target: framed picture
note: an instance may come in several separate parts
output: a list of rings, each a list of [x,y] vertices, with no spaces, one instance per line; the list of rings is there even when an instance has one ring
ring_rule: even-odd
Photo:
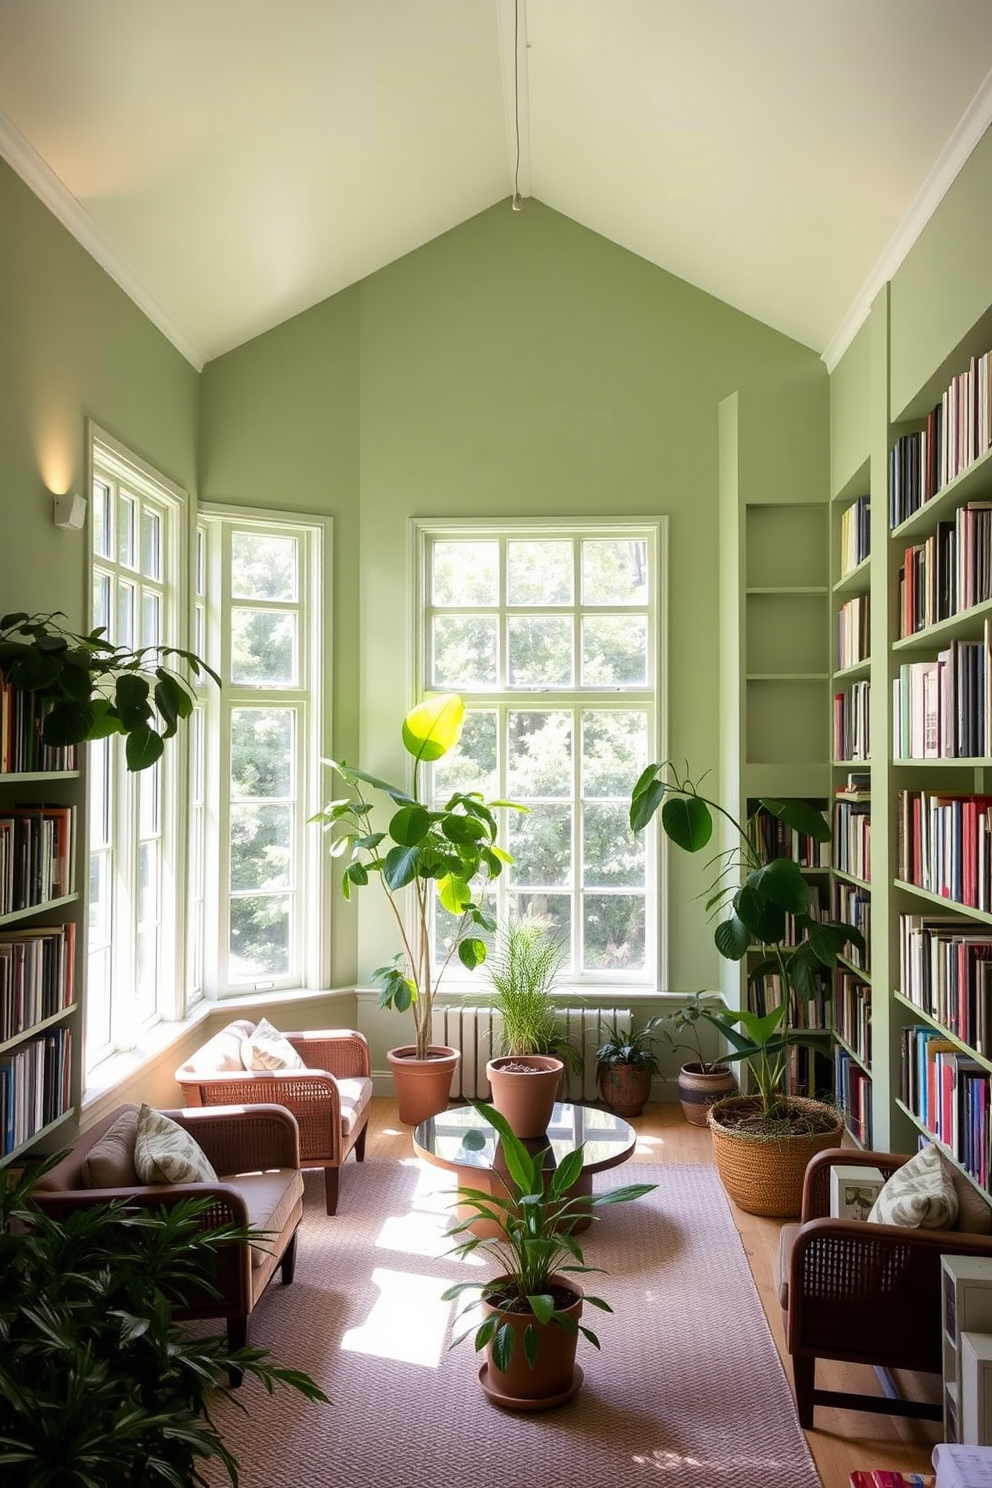
[[[880,1170],[873,1167],[853,1166],[836,1166],[831,1169],[831,1199],[830,1212],[832,1217],[865,1221],[885,1181]]]

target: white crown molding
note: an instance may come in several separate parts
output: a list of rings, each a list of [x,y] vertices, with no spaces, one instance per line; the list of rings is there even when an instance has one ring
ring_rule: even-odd
[[[868,315],[873,300],[884,284],[892,278],[970,155],[992,122],[992,70],[986,76],[910,206],[902,221],[889,241],[837,330],[821,354],[828,371],[832,372]]]
[[[514,191],[514,180],[516,176],[520,197],[525,198],[532,196],[529,135],[528,50],[526,0],[496,0],[500,47],[500,55],[509,163],[510,196]],[[518,127],[520,159],[517,169],[517,133]]]
[[[59,221],[198,372],[202,371],[206,358],[193,346],[149,293],[128,265],[121,259],[95,222],[7,116],[0,110],[0,154]]]

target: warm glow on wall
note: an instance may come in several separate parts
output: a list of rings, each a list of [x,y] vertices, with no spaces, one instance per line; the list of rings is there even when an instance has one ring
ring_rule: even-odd
[[[36,448],[41,479],[49,492],[54,495],[63,495],[69,491],[73,483],[77,452],[72,446],[67,427],[50,420],[47,427],[38,427],[36,431]]]

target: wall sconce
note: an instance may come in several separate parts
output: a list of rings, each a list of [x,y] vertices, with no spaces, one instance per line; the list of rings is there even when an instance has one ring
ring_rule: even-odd
[[[87,503],[85,498],[70,492],[63,494],[56,494],[53,498],[53,517],[55,525],[59,527],[73,529],[81,529],[85,523]]]

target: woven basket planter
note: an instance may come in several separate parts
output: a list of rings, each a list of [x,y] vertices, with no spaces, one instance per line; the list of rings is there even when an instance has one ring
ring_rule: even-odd
[[[831,1118],[830,1129],[811,1133],[776,1135],[740,1130],[722,1123],[721,1118],[743,1109],[755,1109],[756,1097],[739,1096],[716,1102],[709,1108],[708,1121],[711,1130],[714,1159],[725,1190],[738,1207],[750,1214],[788,1219],[800,1215],[805,1170],[811,1157],[822,1150],[840,1146],[844,1131],[843,1114],[822,1102],[792,1096],[788,1102],[791,1109],[810,1113],[825,1114]]]

